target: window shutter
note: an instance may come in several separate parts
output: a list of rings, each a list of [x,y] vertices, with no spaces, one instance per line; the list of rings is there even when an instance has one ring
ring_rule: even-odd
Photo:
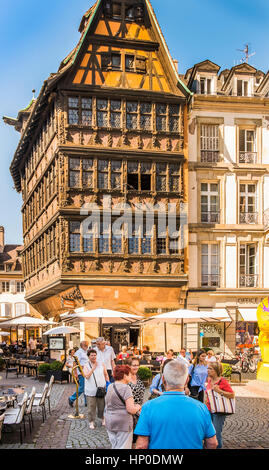
[[[241,152],[245,152],[245,131],[244,129],[240,129],[239,132],[239,151]]]

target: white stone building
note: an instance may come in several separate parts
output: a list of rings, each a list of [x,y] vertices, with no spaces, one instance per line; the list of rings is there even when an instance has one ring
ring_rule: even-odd
[[[189,325],[185,335],[187,346],[195,349],[202,346],[211,347],[216,351],[224,349],[233,353],[237,342],[242,344],[252,341],[257,334],[256,309],[261,300],[269,295],[269,80],[269,76],[245,63],[219,73],[221,67],[207,60],[196,65],[187,71],[185,76],[186,84],[194,92],[189,111],[189,280],[188,307],[212,312],[221,310],[228,313],[230,321],[207,325]]]

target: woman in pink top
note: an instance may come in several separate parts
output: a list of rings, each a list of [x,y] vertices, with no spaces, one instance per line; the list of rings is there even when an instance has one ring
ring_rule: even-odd
[[[206,389],[209,390],[213,390],[220,395],[231,399],[235,397],[235,394],[228,381],[224,378],[222,376],[223,371],[222,364],[217,362],[209,362],[208,365],[208,381]],[[223,427],[226,417],[226,415],[222,413],[212,413],[210,407],[209,401],[207,396],[206,405],[211,413],[212,421],[216,430],[216,434],[218,441],[218,448],[222,448],[222,431]]]

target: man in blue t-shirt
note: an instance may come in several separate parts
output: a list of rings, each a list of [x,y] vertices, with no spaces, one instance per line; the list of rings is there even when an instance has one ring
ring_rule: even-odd
[[[134,433],[138,436],[136,449],[203,449],[201,448],[214,449],[217,447],[216,431],[212,423],[211,416],[206,406],[202,403],[185,395],[184,388],[187,382],[188,376],[188,367],[183,361],[173,360],[165,368],[163,374],[163,382],[165,389],[163,395],[144,404],[136,427]]]

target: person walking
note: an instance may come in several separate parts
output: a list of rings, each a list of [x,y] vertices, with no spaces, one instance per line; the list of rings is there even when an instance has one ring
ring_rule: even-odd
[[[90,429],[95,429],[96,409],[98,413],[98,418],[102,419],[102,425],[105,425],[104,417],[105,399],[105,392],[103,396],[104,397],[98,396],[97,392],[98,388],[105,390],[106,388],[106,382],[110,380],[106,369],[104,364],[100,361],[99,363],[97,360],[97,354],[96,350],[92,349],[87,352],[87,354],[89,359],[88,363],[84,366],[83,370],[85,378],[85,387],[84,391],[87,401],[88,409],[89,425]]]
[[[212,390],[222,396],[229,399],[233,399],[235,396],[235,394],[229,383],[226,379],[222,377],[223,369],[222,364],[218,362],[211,362],[208,366],[208,381],[207,385],[206,390]],[[210,404],[207,397],[206,404],[211,414],[213,424],[216,430],[216,434],[218,442],[217,448],[220,449],[222,448],[222,431],[225,421],[227,415],[225,414],[216,412],[212,413],[211,411]]]
[[[138,436],[137,440],[136,449],[202,449],[203,447],[207,449],[213,449],[217,448],[216,432],[211,419],[210,413],[205,405],[185,395],[184,389],[188,379],[188,367],[183,361],[171,360],[166,366],[163,372],[163,380],[165,391],[162,396],[155,400],[149,401],[143,405],[139,420],[134,432]]]
[[[204,403],[204,392],[206,389],[205,385],[208,375],[208,371],[206,363],[206,351],[202,349],[198,351],[196,356],[193,362],[189,368],[189,372],[190,380],[189,378],[188,388],[190,392],[190,396]]]
[[[127,365],[120,366],[115,366],[114,375],[115,382],[109,385],[105,401],[106,406],[105,411],[105,423],[112,449],[132,449],[133,433],[133,416],[141,410],[141,406],[134,403],[132,391],[129,385],[132,379],[131,368]]]
[[[113,371],[115,367],[115,360],[116,356],[113,348],[110,346],[105,343],[107,343],[103,337],[100,337],[96,339],[96,347],[92,348],[97,351],[97,361],[100,362],[100,361],[104,364],[106,369],[109,376],[109,381],[112,382],[113,380]]]
[[[75,356],[77,357],[82,368],[88,363],[88,358],[87,354],[88,346],[88,342],[83,340],[80,344],[80,348],[78,349],[74,355]],[[78,367],[76,370],[79,383],[78,396],[82,394],[84,394],[84,402],[85,406],[87,406],[87,402],[86,397],[84,393],[84,388],[85,384],[84,376],[81,373],[80,369]],[[73,395],[68,398],[68,402],[71,407],[73,407],[73,405],[76,399],[76,391]]]
[[[72,368],[73,368],[75,362],[74,357],[75,353],[75,349],[71,349],[69,350],[69,354],[68,356],[65,364],[68,371],[71,377],[71,381],[73,382],[72,372]]]

